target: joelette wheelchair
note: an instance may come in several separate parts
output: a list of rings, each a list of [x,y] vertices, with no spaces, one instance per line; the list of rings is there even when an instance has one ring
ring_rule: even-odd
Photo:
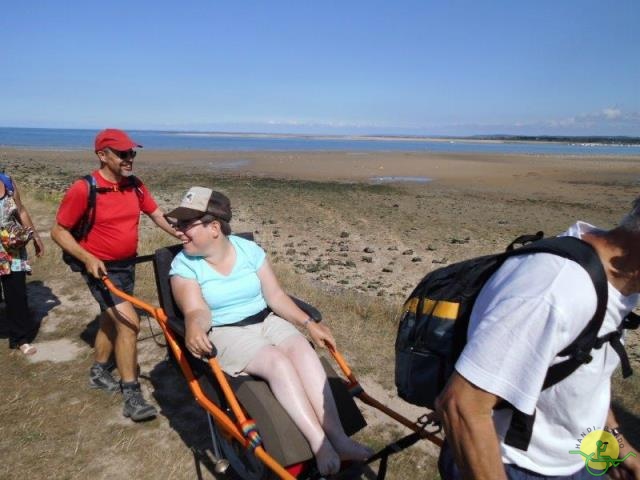
[[[175,245],[158,249],[155,254],[136,258],[136,264],[152,260],[160,307],[156,307],[117,289],[106,276],[102,279],[109,290],[155,318],[164,333],[170,353],[179,366],[197,403],[207,412],[216,472],[225,473],[229,469],[242,479],[259,480],[270,478],[292,479],[299,478],[319,478],[308,443],[263,380],[247,375],[231,377],[223,373],[214,355],[205,361],[193,357],[184,345],[184,321],[171,293],[169,274],[171,262],[182,246]],[[340,353],[330,348],[329,350],[346,379],[339,377],[326,359],[322,359],[345,432],[351,436],[367,425],[354,401],[353,396],[376,408],[411,430],[411,434],[389,445],[373,456],[368,462],[381,460],[377,478],[384,478],[388,456],[424,438],[441,446],[442,440],[436,433],[427,431],[428,420],[425,415],[415,422],[411,421],[367,395]],[[322,318],[319,310],[293,297],[291,298],[318,323]],[[239,234],[245,238],[253,240],[253,234]]]

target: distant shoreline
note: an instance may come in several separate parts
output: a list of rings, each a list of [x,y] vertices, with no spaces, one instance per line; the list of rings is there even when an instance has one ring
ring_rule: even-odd
[[[640,137],[613,135],[615,136],[593,135],[570,136],[566,135],[521,135],[491,134],[458,136],[442,135],[379,134],[327,134],[293,133],[244,132],[232,131],[178,130],[150,129],[127,129],[131,132],[152,133],[175,136],[196,137],[266,139],[296,139],[319,140],[370,141],[453,142],[478,143],[554,143],[574,145],[596,146],[600,145],[613,146],[640,146]],[[74,128],[26,127],[0,126],[0,130],[68,131],[83,132],[95,132],[99,129]]]
[[[480,143],[551,143],[572,144],[590,146],[604,145],[611,146],[640,146],[640,137],[616,136],[553,136],[541,135],[537,136],[517,135],[482,135],[460,136],[438,136],[375,134],[356,135],[276,133],[246,132],[188,131],[139,130],[131,130],[138,131],[156,132],[171,135],[201,137],[222,137],[267,138],[315,139],[322,140],[378,141],[457,142]]]

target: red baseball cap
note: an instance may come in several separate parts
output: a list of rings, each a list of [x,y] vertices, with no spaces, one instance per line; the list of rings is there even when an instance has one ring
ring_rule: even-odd
[[[98,133],[95,139],[95,152],[100,151],[106,148],[112,148],[118,151],[126,151],[138,147],[142,147],[142,146],[133,141],[124,131],[117,129],[105,129]]]

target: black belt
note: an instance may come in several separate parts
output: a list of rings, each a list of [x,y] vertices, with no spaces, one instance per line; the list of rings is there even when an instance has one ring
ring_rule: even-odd
[[[153,257],[151,256],[146,256],[150,258],[142,257],[135,257],[119,260],[102,260],[108,271],[109,269],[116,270],[126,268],[145,261]],[[84,263],[64,250],[62,256],[63,260],[70,268],[74,272],[86,272]]]
[[[103,262],[107,268],[107,270],[112,269],[116,270],[118,269],[127,268],[132,266],[138,263],[143,263],[137,260],[143,257],[132,257],[127,259],[117,260],[103,260]]]
[[[272,311],[268,307],[255,314],[247,317],[235,323],[215,326],[215,328],[230,327],[240,327],[252,325],[262,323]],[[212,330],[210,329],[207,333],[208,333]]]

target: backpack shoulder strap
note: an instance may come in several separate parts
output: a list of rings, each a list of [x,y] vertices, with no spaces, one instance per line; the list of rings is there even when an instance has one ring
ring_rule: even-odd
[[[90,174],[86,175],[81,178],[86,181],[88,185],[89,189],[89,198],[90,202],[93,195],[93,199],[95,202],[95,192],[96,192],[98,188],[97,186],[97,182],[94,176]]]
[[[129,183],[130,187],[135,189],[136,193],[140,199],[143,195],[142,186],[142,182],[137,176],[133,175],[127,178],[129,178]]]
[[[633,370],[627,353],[621,340],[625,330],[630,330],[637,329],[640,325],[640,316],[630,311],[617,329],[598,338],[594,347],[596,349],[601,348],[605,343],[609,343],[618,355],[620,357],[621,367],[623,378],[627,378],[633,374]]]
[[[140,188],[142,184],[142,182],[137,176],[133,175],[132,175],[128,177],[130,180],[131,185],[137,188]]]
[[[597,297],[596,311],[591,319],[572,343],[559,353],[561,357],[568,356],[569,358],[550,367],[543,385],[543,390],[560,382],[572,373],[581,365],[592,360],[590,352],[597,342],[597,335],[604,320],[608,299],[608,281],[601,261],[595,250],[591,245],[576,237],[557,237],[537,242],[522,249],[551,253],[569,259],[577,263],[587,271],[593,283]]]
[[[95,193],[99,194],[117,191],[118,187],[116,186],[112,186],[102,187],[97,185],[97,182],[95,178],[91,175],[86,175],[88,176],[82,177],[88,180],[94,189]],[[91,176],[90,180],[87,178]]]
[[[86,238],[95,221],[96,209],[96,198],[98,187],[95,179],[91,174],[81,177],[88,184],[88,189],[87,206],[80,220],[76,229],[74,229],[73,236],[78,240]]]
[[[522,235],[513,240],[507,247],[506,250],[508,252],[515,250],[517,244],[523,245],[538,241],[543,239],[544,235],[543,231],[539,231],[535,234],[529,235]]]
[[[95,186],[95,191],[100,194],[104,193],[115,192],[121,191],[127,189],[135,189],[136,193],[140,199],[143,197],[143,192],[141,188],[142,183],[136,176],[132,175],[126,178],[127,180],[121,184],[116,185],[107,187],[103,187]]]
[[[130,184],[132,188],[134,188],[140,202],[141,204],[144,196],[144,192],[142,189],[142,182],[139,178],[134,175],[132,175],[128,178],[130,178]]]
[[[574,261],[583,267],[589,275],[595,287],[597,298],[596,311],[591,319],[572,343],[560,352],[558,356],[568,356],[568,358],[552,366],[548,369],[542,389],[548,388],[562,381],[583,364],[591,360],[590,350],[595,347],[598,341],[597,335],[604,320],[608,299],[608,285],[606,275],[601,260],[591,245],[575,237],[556,237],[538,241],[521,248],[507,252],[505,256],[512,256],[530,253],[550,253]],[[536,415],[527,415],[514,409],[511,422],[504,439],[505,444],[526,451],[530,442]]]
[[[597,340],[597,334],[604,320],[608,299],[608,285],[606,275],[601,260],[591,245],[579,238],[566,236],[550,238],[538,241],[508,252],[504,255],[511,256],[533,253],[550,253],[576,262],[586,270],[592,280],[597,296],[597,307],[593,316],[574,341],[557,355],[570,358],[550,367],[544,383],[543,389],[548,388],[563,380],[581,365],[591,360],[590,352]]]

